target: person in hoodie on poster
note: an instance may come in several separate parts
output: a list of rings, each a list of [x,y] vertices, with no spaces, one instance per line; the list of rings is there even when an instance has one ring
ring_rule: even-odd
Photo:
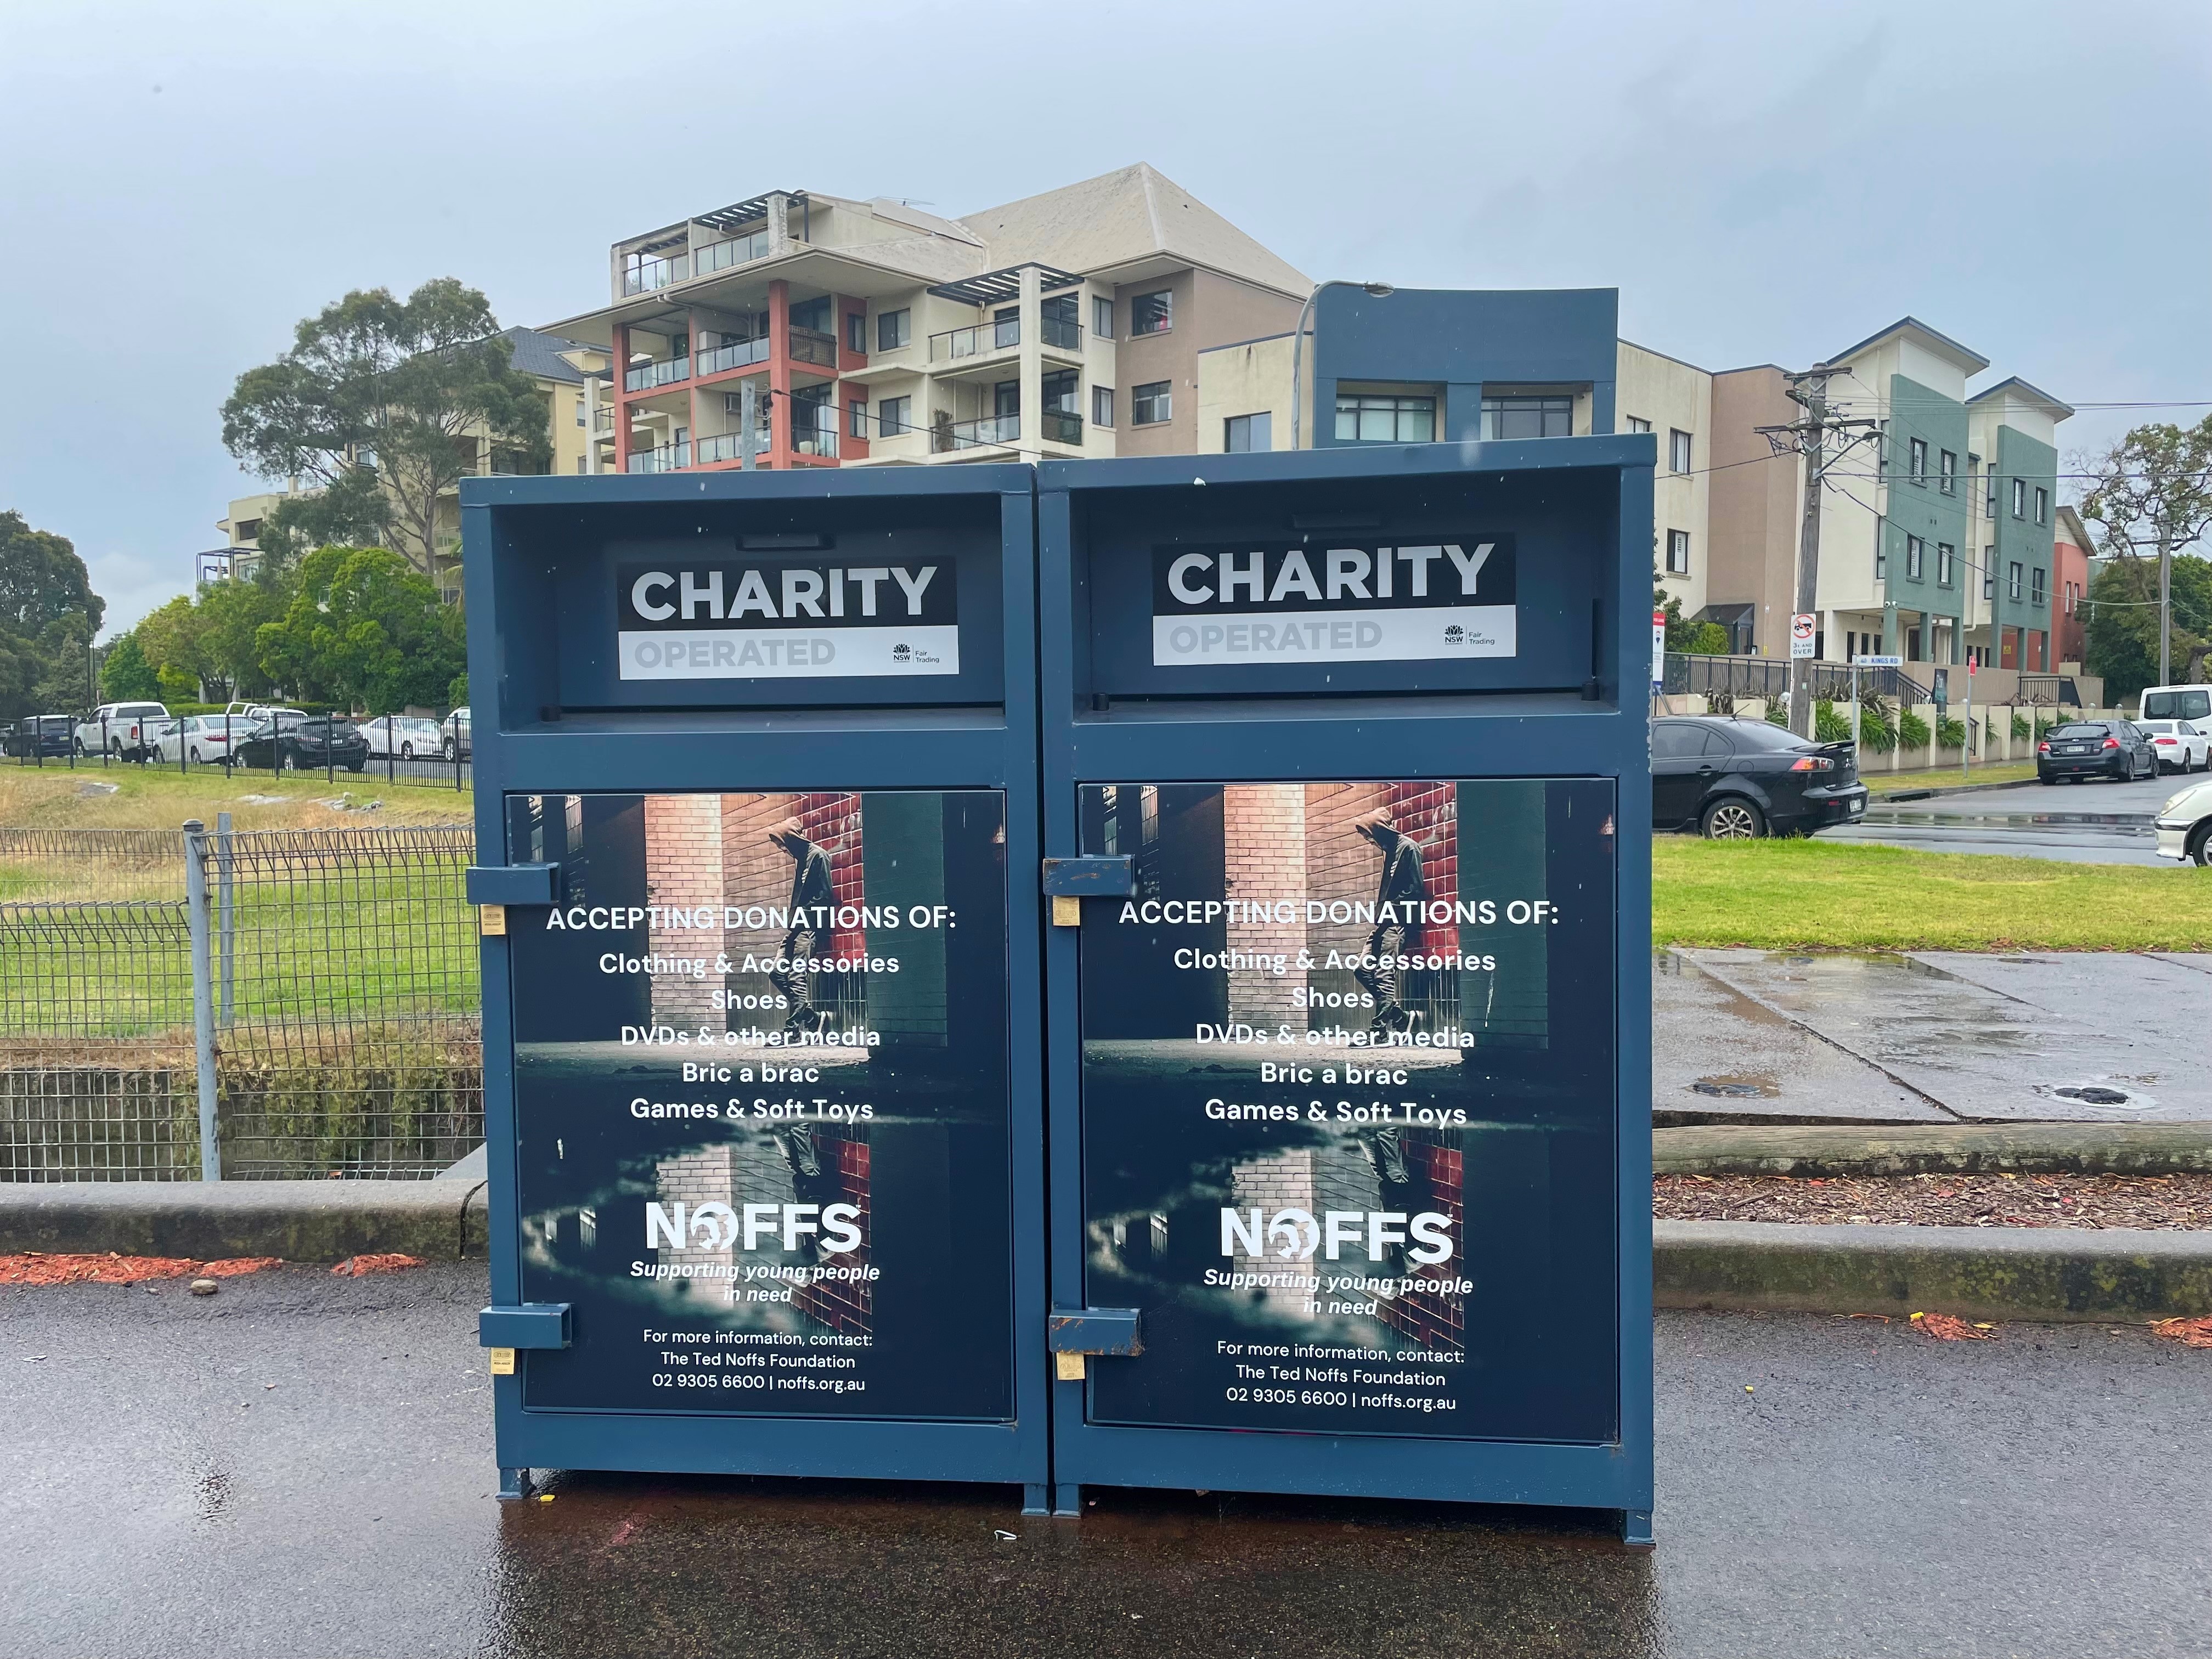
[[[1376,1000],[1370,1030],[1378,1038],[1409,1030],[1416,1016],[1401,1002],[1401,971],[1395,960],[1419,945],[1422,908],[1427,898],[1419,843],[1394,827],[1388,810],[1378,809],[1355,820],[1354,830],[1378,848],[1383,856],[1376,898],[1378,921],[1367,940],[1368,964],[1354,969],[1354,979]],[[1411,1181],[1398,1128],[1387,1125],[1358,1131],[1362,1147],[1386,1188],[1405,1188]]]
[[[806,837],[799,817],[787,817],[767,832],[767,839],[793,860],[794,866],[789,906],[794,924],[783,938],[778,951],[787,964],[769,972],[770,983],[791,1002],[783,1030],[787,1040],[818,1032],[829,1023],[830,1011],[817,1007],[813,1000],[814,975],[800,964],[815,954],[819,932],[799,919],[836,903],[831,870],[827,852]],[[823,1171],[810,1130],[797,1123],[778,1123],[769,1130],[793,1172],[795,1183],[802,1189],[822,1178]]]

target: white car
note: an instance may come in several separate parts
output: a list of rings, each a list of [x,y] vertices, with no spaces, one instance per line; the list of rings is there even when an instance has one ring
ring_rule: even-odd
[[[161,722],[171,719],[164,703],[143,702],[102,704],[76,726],[75,735],[76,752],[81,757],[106,753],[116,759],[142,759],[151,753],[155,732],[147,729],[147,721]]]
[[[2154,817],[2157,837],[2156,853],[2159,857],[2192,862],[2201,866],[2212,864],[2212,781],[2187,787],[2167,800]]]
[[[432,757],[440,755],[442,738],[441,723],[425,717],[392,716],[363,717],[355,722],[368,741],[372,757],[396,756],[400,758]]]
[[[192,764],[222,764],[228,758],[233,741],[242,741],[256,723],[238,715],[230,716],[227,724],[222,715],[197,715],[173,721],[157,738],[155,747],[160,759],[173,765],[179,762],[180,750],[185,760]]]
[[[2185,773],[2212,769],[2212,737],[2208,737],[2197,723],[2185,720],[2153,720],[2136,722],[2149,738],[2161,770]]]

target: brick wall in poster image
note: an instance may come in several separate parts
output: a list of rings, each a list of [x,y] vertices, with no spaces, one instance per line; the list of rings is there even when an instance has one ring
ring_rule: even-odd
[[[723,872],[722,903],[736,908],[782,909],[790,901],[795,866],[788,854],[769,839],[769,832],[794,817],[799,821],[802,834],[822,848],[829,860],[837,904],[859,906],[865,899],[861,854],[861,797],[855,793],[732,793],[720,797]],[[837,1011],[840,1029],[848,1029],[865,1020],[865,997],[861,976],[823,976],[816,989],[817,1001]],[[773,955],[781,942],[784,928],[772,925],[763,930],[730,933],[737,962],[746,954]],[[867,947],[864,928],[836,928],[815,942],[817,955],[863,954]],[[765,997],[775,994],[765,970],[747,974],[739,969],[727,977],[727,990],[739,996]],[[731,1018],[738,1030],[754,1025],[774,1030],[784,1018],[781,1012],[739,1009]]]
[[[1356,821],[1378,810],[1388,811],[1392,827],[1419,848],[1424,883],[1430,901],[1455,902],[1459,896],[1455,789],[1452,783],[1434,781],[1316,784],[1305,787],[1305,888],[1313,900],[1363,904],[1374,901],[1382,869],[1382,853],[1355,828]],[[1452,975],[1422,973],[1408,975],[1401,999],[1427,1013],[1426,1030],[1451,1023],[1458,1005]],[[1307,928],[1306,948],[1324,962],[1330,949],[1352,955],[1365,951],[1373,924],[1358,921],[1325,922]],[[1359,989],[1350,970],[1318,969],[1307,976],[1312,990],[1343,995]],[[1453,928],[1431,927],[1419,935],[1423,949],[1449,949],[1456,938]],[[1358,1026],[1364,1021],[1327,1009],[1315,1013],[1309,1024]]]
[[[726,885],[723,838],[720,822],[722,797],[712,794],[648,794],[645,799],[647,903],[662,909],[718,911]],[[714,1006],[714,992],[721,981],[712,971],[726,940],[721,928],[674,928],[663,925],[651,928],[650,948],[654,956],[704,962],[706,971],[697,977],[678,973],[654,973],[651,977],[651,1006],[655,1022],[690,1031],[703,1028],[719,1034],[725,1029],[725,1013]]]
[[[1381,1306],[1384,1322],[1429,1350],[1464,1351],[1466,1336],[1465,1297],[1421,1287],[1422,1282],[1464,1278],[1471,1269],[1463,1256],[1465,1237],[1464,1154],[1437,1132],[1419,1129],[1401,1130],[1403,1152],[1413,1190],[1409,1201],[1419,1211],[1439,1212],[1451,1218],[1448,1234],[1456,1243],[1453,1260],[1416,1268],[1405,1291]]]

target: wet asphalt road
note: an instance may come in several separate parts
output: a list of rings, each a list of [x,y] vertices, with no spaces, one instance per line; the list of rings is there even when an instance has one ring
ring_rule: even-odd
[[[2193,779],[2170,775],[2120,783],[2101,781],[2043,785],[2034,782],[1914,801],[1871,803],[1862,823],[1820,831],[1820,839],[1902,846],[1921,850],[2001,854],[2180,869],[2179,863],[2157,858],[2152,817],[2160,805]]]
[[[482,1270],[451,1265],[389,1279],[342,1280],[302,1267],[229,1282],[217,1297],[88,1285],[0,1291],[0,1374],[9,1382],[0,1505],[0,1651],[10,1655],[249,1656],[987,1655],[1222,1655],[2143,1656],[2212,1653],[2212,1358],[2130,1329],[2010,1327],[1995,1342],[1942,1345],[1872,1321],[1669,1314],[1659,1321],[1659,1548],[1624,1550],[1600,1516],[1103,1490],[1082,1522],[1022,1518],[1013,1492],[609,1475],[558,1477],[553,1503],[496,1504],[486,1376],[472,1334]]]

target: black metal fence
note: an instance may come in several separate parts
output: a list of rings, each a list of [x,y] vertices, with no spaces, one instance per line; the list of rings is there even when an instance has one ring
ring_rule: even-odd
[[[1663,694],[1777,702],[1787,696],[1791,663],[1786,659],[1750,656],[1668,653],[1664,660]],[[1879,696],[1909,707],[1932,701],[1932,694],[1899,668],[1861,666],[1857,673],[1859,696]],[[1851,670],[1848,665],[1816,661],[1811,664],[1814,698],[1843,703],[1851,696]]]
[[[232,832],[222,823],[214,831],[0,830],[0,1181],[434,1176],[482,1140],[480,1028],[475,919],[462,890],[474,839],[469,829],[392,828]]]

